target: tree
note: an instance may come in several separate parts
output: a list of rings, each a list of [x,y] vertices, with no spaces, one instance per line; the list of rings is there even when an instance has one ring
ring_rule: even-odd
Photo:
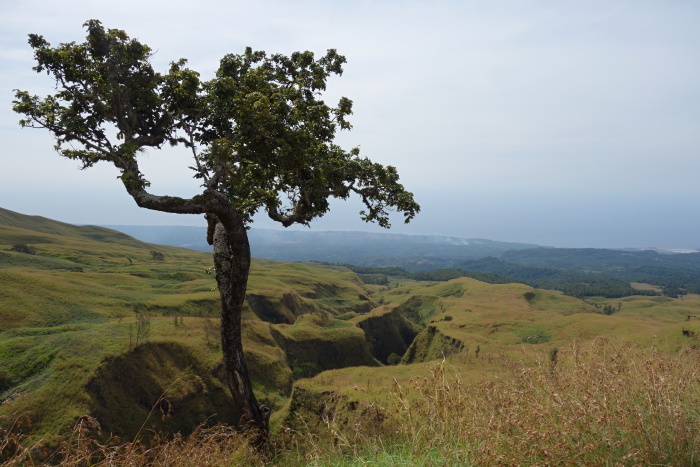
[[[164,261],[164,254],[160,252],[154,251],[150,251],[151,256],[154,261],[158,261],[160,262]]]
[[[118,167],[124,188],[140,207],[178,214],[204,214],[208,225],[207,240],[213,247],[216,279],[222,302],[221,340],[228,383],[235,402],[240,405],[242,426],[257,432],[257,442],[267,442],[269,409],[258,404],[252,391],[241,343],[241,317],[251,259],[247,230],[255,213],[261,211],[286,227],[296,223],[305,225],[329,211],[329,197],[344,199],[356,193],[367,208],[359,213],[362,219],[389,228],[389,211],[401,212],[408,223],[420,210],[411,193],[404,189],[395,168],[374,163],[360,155],[358,147],[347,151],[333,143],[336,131],[352,128],[346,117],[352,113],[352,101],[343,97],[334,108],[322,101],[328,76],[342,74],[345,58],[332,49],[317,60],[311,52],[296,52],[287,56],[248,49],[242,54],[226,54],[213,80],[203,81],[198,73],[188,68],[185,58],[172,63],[168,72],[161,75],[150,64],[151,49],[120,30],[104,28],[98,20],[86,21],[87,37],[83,44],[65,43],[53,48],[41,35],[32,34],[28,37],[37,63],[33,70],[54,76],[57,93],[41,98],[17,89],[13,109],[22,115],[21,126],[47,129],[55,138],[55,148],[61,156],[81,162],[83,170],[103,161]],[[201,180],[201,193],[189,198],[152,194],[137,161],[146,149],[160,149],[167,144],[184,146],[192,152],[194,178]]]
[[[37,252],[36,248],[28,245],[26,244],[15,244],[8,250],[10,251],[22,253],[31,255],[35,255]]]

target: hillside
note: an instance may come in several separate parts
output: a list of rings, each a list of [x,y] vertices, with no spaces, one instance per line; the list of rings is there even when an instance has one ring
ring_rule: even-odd
[[[557,288],[568,293],[572,292],[587,295],[598,295],[606,288],[612,292],[609,296],[613,297],[633,294],[630,290],[624,291],[625,283],[633,282],[654,284],[662,288],[665,295],[674,296],[690,293],[700,293],[700,253],[696,252],[669,254],[651,250],[613,250],[582,248],[538,248],[515,251],[507,251],[496,258],[486,258],[461,262],[458,267],[476,272],[500,274],[512,279],[528,281],[534,285],[545,288]],[[576,284],[597,282],[602,285],[592,292],[587,294],[580,287],[576,290]]]
[[[110,243],[139,248],[147,248],[147,244],[116,230],[93,226],[77,226],[37,216],[28,216],[0,208],[0,225],[4,227],[12,227],[26,232],[18,233],[16,239],[25,241],[21,243],[43,243],[49,241],[49,237],[37,236],[36,233],[79,239]],[[12,235],[9,231],[3,233],[3,240],[12,240]]]
[[[434,371],[434,362],[446,359],[456,374],[477,385],[497,375],[511,375],[506,358],[531,366],[567,347],[593,345],[601,337],[622,345],[651,346],[669,356],[700,346],[700,296],[688,295],[680,298],[633,296],[618,300],[592,299],[586,302],[555,292],[518,284],[489,284],[468,277],[436,282],[387,275],[389,284],[372,284],[372,278],[340,266],[255,260],[250,276],[244,327],[244,347],[258,398],[274,409],[274,430],[309,430],[320,436],[331,409],[340,428],[355,424],[381,427],[386,416],[376,408],[392,400],[391,383],[407,384]],[[218,299],[214,278],[207,273],[212,261],[208,253],[144,243],[104,228],[80,227],[4,211],[0,226],[0,396],[0,430],[8,420],[14,429],[43,436],[50,445],[86,414],[95,418],[103,433],[147,441],[157,431],[188,434],[201,422],[236,424],[224,378],[218,331]]]
[[[133,436],[146,418],[155,400],[176,380],[173,399],[184,405],[168,424],[155,423],[158,428],[170,430],[194,426],[216,412],[220,414],[210,421],[236,422],[236,414],[219,412],[229,394],[223,388],[218,331],[219,300],[214,278],[206,272],[213,265],[210,254],[178,248],[146,244],[109,229],[77,226],[5,212],[0,225],[0,400],[13,399],[12,410],[21,410],[31,421],[33,432],[56,434],[70,427],[78,416],[87,413],[98,414],[105,429]],[[289,394],[294,370],[308,373],[347,365],[345,355],[365,355],[352,363],[377,364],[360,329],[333,317],[348,319],[376,307],[363,283],[351,272],[341,268],[314,268],[304,265],[255,260],[250,276],[245,333],[247,354],[255,384],[263,400],[276,409]],[[195,372],[215,398],[184,396],[194,390],[191,373]],[[319,354],[329,337],[339,351],[336,357],[319,362],[308,359]],[[280,336],[285,336],[306,354],[282,351]],[[318,315],[321,320],[296,320],[300,315]],[[293,328],[273,327],[273,323],[295,323]],[[343,327],[328,325],[338,321]]]

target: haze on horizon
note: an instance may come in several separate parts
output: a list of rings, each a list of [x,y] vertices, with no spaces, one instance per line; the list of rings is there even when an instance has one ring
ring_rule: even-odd
[[[17,88],[44,96],[53,90],[50,78],[32,72],[33,59],[26,34],[39,33],[53,44],[85,40],[84,21],[98,18],[106,27],[122,29],[155,49],[154,68],[166,72],[169,62],[184,57],[205,79],[211,77],[225,53],[240,53],[248,46],[275,54],[309,49],[318,55],[333,47],[349,59],[342,77],[331,80],[326,100],[333,103],[342,95],[354,100],[353,131],[341,133],[337,142],[347,148],[360,144],[363,154],[375,161],[396,166],[406,187],[414,193],[423,210],[409,226],[397,219],[389,233],[426,234],[520,242],[563,247],[629,247],[700,248],[700,45],[700,3],[674,0],[563,2],[539,1],[365,1],[361,2],[277,1],[198,1],[109,2],[28,0],[0,4],[0,56],[2,60],[0,122],[1,140],[0,207],[78,224],[126,225],[204,225],[200,217],[171,215],[139,209],[121,186],[116,169],[102,164],[82,172],[76,163],[57,156],[47,131],[20,128],[10,103]],[[196,190],[186,150],[148,154],[142,165],[156,194],[192,195]],[[380,231],[358,219],[359,202],[334,203],[332,212],[312,225],[313,230]],[[254,228],[280,228],[258,215]]]

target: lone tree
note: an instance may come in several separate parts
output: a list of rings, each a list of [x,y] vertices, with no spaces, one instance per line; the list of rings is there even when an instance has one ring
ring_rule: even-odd
[[[253,393],[241,343],[241,317],[251,260],[247,231],[255,212],[262,211],[286,227],[296,223],[305,225],[329,211],[329,197],[345,199],[355,192],[365,205],[360,218],[389,228],[389,211],[401,212],[408,223],[420,210],[411,193],[405,190],[394,167],[380,165],[360,156],[358,147],[347,151],[333,143],[337,129],[351,129],[347,116],[351,114],[352,101],[342,97],[336,107],[328,106],[321,98],[330,74],[342,75],[345,58],[332,49],[318,60],[311,52],[296,52],[287,56],[248,49],[242,54],[225,55],[214,78],[206,82],[180,58],[164,75],[155,71],[150,63],[151,49],[118,29],[105,29],[98,20],[86,21],[86,43],[65,43],[53,48],[41,35],[28,35],[37,63],[33,70],[54,76],[57,93],[41,98],[17,89],[13,109],[22,115],[21,126],[48,129],[56,139],[55,148],[61,156],[81,162],[83,170],[103,160],[119,168],[121,182],[140,208],[180,214],[204,214],[208,224],[207,240],[213,247],[216,276],[222,304],[221,335],[224,362],[229,386],[235,403],[240,406],[242,427],[256,432],[257,443],[267,442],[269,409],[259,404]],[[201,194],[187,198],[149,193],[149,183],[139,168],[139,155],[148,149],[159,149],[166,145],[181,145],[192,151],[194,178],[201,180]]]

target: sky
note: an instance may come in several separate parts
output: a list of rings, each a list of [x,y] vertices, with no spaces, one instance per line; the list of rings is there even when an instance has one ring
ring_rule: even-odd
[[[342,77],[331,78],[325,98],[331,104],[344,95],[354,101],[353,130],[338,135],[337,142],[347,149],[356,146],[373,161],[397,167],[404,187],[413,192],[423,211],[408,226],[396,215],[390,233],[439,235],[532,243],[561,247],[640,247],[700,248],[700,2],[675,0],[535,1],[530,0],[436,1],[306,1],[169,0],[96,2],[85,0],[4,0],[0,5],[0,208],[78,224],[203,225],[202,217],[167,214],[139,209],[120,184],[117,170],[103,163],[82,172],[76,162],[59,157],[46,130],[20,128],[11,103],[16,88],[43,96],[53,91],[51,78],[36,73],[26,34],[41,33],[52,45],[85,39],[84,21],[98,18],[106,27],[122,29],[156,51],[152,61],[157,71],[166,72],[170,62],[183,57],[206,79],[213,77],[219,60],[227,53],[241,53],[247,46],[273,54],[309,50],[319,56],[332,47],[348,58]],[[194,195],[197,190],[186,151],[149,151],[140,163],[156,194]],[[359,220],[359,201],[333,202],[331,212],[311,225],[313,230],[381,230]],[[263,216],[257,216],[254,227],[280,228]]]

